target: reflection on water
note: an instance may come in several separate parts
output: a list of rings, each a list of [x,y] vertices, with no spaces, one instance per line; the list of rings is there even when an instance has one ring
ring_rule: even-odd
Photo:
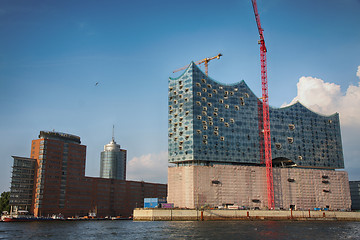
[[[42,222],[20,223],[10,223],[0,222],[0,239],[120,239],[223,239],[328,239],[360,239],[360,222],[343,222],[327,221],[317,222],[309,221],[305,222],[279,221],[206,221],[202,222],[196,221],[179,221],[147,222],[117,221],[64,221],[62,222]]]

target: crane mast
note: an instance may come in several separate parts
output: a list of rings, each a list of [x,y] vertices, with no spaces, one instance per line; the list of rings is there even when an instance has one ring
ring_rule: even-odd
[[[266,171],[267,184],[268,206],[269,209],[274,209],[274,196],[273,179],[272,162],[271,147],[270,124],[269,114],[268,91],[267,68],[266,58],[266,54],[267,50],[265,44],[263,33],[263,29],[261,27],[260,17],[258,13],[257,4],[256,0],[251,0],[259,33],[260,39],[258,42],[260,46],[261,73],[262,91],[262,102],[263,124],[264,146],[265,157]],[[262,156],[262,153],[259,155]]]

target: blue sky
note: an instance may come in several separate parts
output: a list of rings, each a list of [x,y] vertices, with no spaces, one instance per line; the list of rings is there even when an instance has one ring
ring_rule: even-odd
[[[194,61],[222,53],[222,59],[209,62],[209,77],[224,83],[233,83],[244,79],[256,95],[261,96],[260,66],[257,28],[250,0],[164,1],[111,1],[66,1],[0,0],[0,159],[2,166],[0,173],[0,192],[8,190],[10,185],[12,155],[29,157],[31,140],[36,139],[40,130],[54,130],[79,135],[83,144],[87,145],[86,175],[99,176],[100,153],[110,140],[114,123],[116,141],[128,151],[128,179],[167,183],[167,77],[177,77],[181,72],[173,75],[172,71]],[[340,112],[346,169],[351,180],[360,180],[359,145],[356,137],[360,132],[360,100],[358,68],[360,64],[360,0],[296,1],[275,0],[271,1],[259,0],[258,6],[268,52],[269,101],[271,106],[279,107],[297,98],[323,113]],[[329,94],[330,99],[306,97],[304,91],[315,86]],[[356,108],[344,110],[345,104],[334,107],[334,103],[350,101]],[[304,76],[308,85],[298,84]],[[340,89],[334,96],[332,89]]]

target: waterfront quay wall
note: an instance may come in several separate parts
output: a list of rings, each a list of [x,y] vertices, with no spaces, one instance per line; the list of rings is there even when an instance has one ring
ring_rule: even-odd
[[[133,221],[200,221],[223,220],[285,220],[304,221],[321,220],[319,221],[327,220],[350,221],[360,221],[360,212],[351,212],[329,211],[309,211],[273,210],[220,210],[216,209],[212,210],[180,209],[144,209],[138,208],[133,210]]]

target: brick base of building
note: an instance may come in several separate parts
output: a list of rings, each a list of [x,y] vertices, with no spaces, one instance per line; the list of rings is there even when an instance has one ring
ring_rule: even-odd
[[[168,203],[174,203],[175,207],[185,208],[214,207],[228,205],[237,205],[241,207],[256,209],[267,209],[267,184],[266,180],[265,167],[250,166],[214,165],[212,166],[190,166],[168,167]],[[347,172],[343,171],[310,169],[290,168],[273,168],[274,195],[275,201],[275,208],[284,209],[295,208],[293,209],[304,210],[318,208],[327,208],[330,210],[349,210],[351,206],[350,192]]]

